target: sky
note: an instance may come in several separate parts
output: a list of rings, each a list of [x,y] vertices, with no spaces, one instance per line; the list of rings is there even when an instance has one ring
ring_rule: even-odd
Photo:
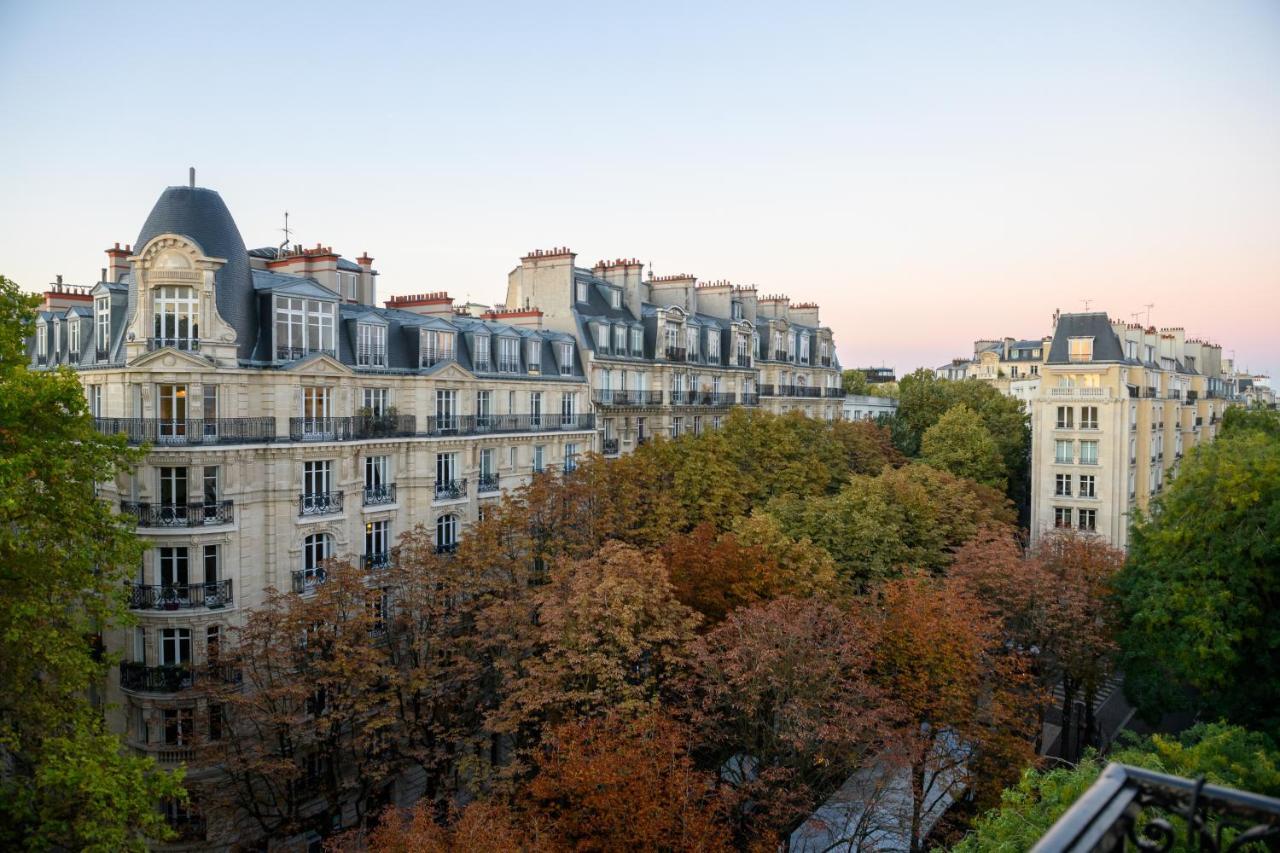
[[[0,273],[35,291],[60,274],[70,283],[93,283],[112,242],[131,243],[164,186],[186,183],[188,165],[226,200],[249,247],[278,244],[285,209],[297,242],[376,257],[380,296],[444,289],[460,301],[502,302],[507,274],[530,249],[567,245],[585,267],[602,258],[638,257],[658,275],[685,272],[818,302],[844,365],[935,366],[971,352],[974,339],[1049,335],[1053,311],[1101,310],[1217,341],[1246,368],[1280,377],[1280,2],[1239,0],[1090,2],[590,3],[89,3],[0,0]]]

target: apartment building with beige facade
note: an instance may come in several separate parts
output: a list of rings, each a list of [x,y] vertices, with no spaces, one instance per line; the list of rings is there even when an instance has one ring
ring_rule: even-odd
[[[446,554],[490,503],[540,472],[571,468],[588,452],[629,452],[646,439],[714,428],[735,405],[801,412],[830,420],[840,417],[839,371],[830,329],[820,326],[817,308],[720,282],[700,283],[690,275],[645,279],[636,260],[579,268],[568,250],[529,253],[509,276],[507,306],[458,305],[443,291],[396,296],[378,306],[378,273],[367,253],[351,261],[326,245],[248,248],[219,193],[193,184],[162,192],[134,243],[110,247],[100,282],[81,288],[57,282],[47,291],[28,349],[33,369],[76,369],[98,429],[150,448],[138,470],[102,486],[101,494],[134,522],[147,548],[127,591],[137,625],[105,638],[122,659],[107,688],[110,722],[132,749],[171,767],[191,759],[198,731],[216,725],[195,688],[195,680],[218,676],[218,653],[227,630],[275,589],[306,595],[324,580],[325,560],[350,557],[376,578],[401,533],[423,524]],[[199,846],[208,829],[195,813],[174,813],[173,820]]]
[[[1041,385],[1030,406],[1032,436],[1030,533],[1033,542],[1052,529],[1070,528],[1098,534],[1117,547],[1127,546],[1129,524],[1135,513],[1148,511],[1151,501],[1176,474],[1186,451],[1200,442],[1213,440],[1226,407],[1237,404],[1236,378],[1218,345],[1187,337],[1181,328],[1158,329],[1111,321],[1104,312],[1056,315],[1053,334],[1040,369]]]

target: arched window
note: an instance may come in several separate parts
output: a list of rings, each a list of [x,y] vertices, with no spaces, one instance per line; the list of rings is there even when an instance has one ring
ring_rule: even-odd
[[[296,574],[295,591],[304,591],[312,588],[323,581],[325,576],[324,562],[333,555],[333,537],[328,534],[319,533],[308,535],[304,541],[302,570]]]
[[[199,329],[198,298],[192,288],[183,286],[162,286],[156,288],[154,296],[154,332],[153,349],[165,346],[186,350],[198,349]]]
[[[456,550],[458,530],[458,519],[456,515],[448,514],[438,517],[436,524],[436,553],[452,553]]]

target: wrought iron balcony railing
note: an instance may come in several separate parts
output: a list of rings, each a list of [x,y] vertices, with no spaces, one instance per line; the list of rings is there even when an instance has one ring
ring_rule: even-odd
[[[663,400],[663,394],[661,390],[654,391],[600,390],[594,396],[594,402],[598,405],[620,407],[661,405]]]
[[[124,434],[132,445],[149,443],[160,446],[192,446],[216,444],[243,444],[275,441],[277,424],[272,417],[167,420],[136,418],[113,418],[99,417],[94,419],[95,430],[106,435]]]
[[[686,361],[687,356],[687,352],[685,348],[668,346],[665,350],[665,357],[667,361],[680,362]]]
[[[744,406],[758,406],[760,394],[752,392],[750,393],[744,393],[741,395],[740,404]]]
[[[325,581],[327,573],[323,567],[318,566],[310,569],[296,570],[292,572],[292,588],[295,593],[304,593],[314,589]]]
[[[421,368],[431,367],[440,362],[451,361],[455,360],[455,352],[452,348],[448,349],[433,349],[429,348],[421,351],[419,360]]]
[[[791,359],[789,359],[787,351],[783,350],[774,350],[774,361],[787,361]]]
[[[129,608],[136,610],[160,610],[165,611],[202,608],[219,609],[233,603],[231,578],[215,582],[178,585],[158,585],[128,584]]]
[[[738,355],[736,358],[736,364],[740,367],[751,367],[751,360],[749,356],[743,355]]]
[[[594,429],[595,420],[594,414],[561,415],[537,414],[530,415],[439,416],[427,418],[423,430],[418,434],[428,436],[445,436],[552,431],[584,431]]]
[[[396,503],[396,483],[367,486],[363,489],[363,506],[369,506],[387,505]]]
[[[498,362],[498,371],[506,373],[516,373],[520,372],[520,362],[518,358],[503,357],[499,357]]]
[[[438,501],[463,499],[467,497],[467,478],[459,478],[461,479],[441,480],[436,482],[434,492],[434,499]]]
[[[313,354],[322,354],[334,357],[336,352],[332,349],[313,348],[282,346],[276,346],[276,357],[277,361],[291,361],[298,360]]]
[[[204,680],[238,685],[242,680],[241,670],[228,664],[211,663],[201,667],[189,664],[151,666],[133,662],[120,662],[120,688],[133,692],[154,693],[175,693],[192,687],[197,683]]]
[[[830,398],[843,398],[846,394],[842,388],[829,387],[829,388],[824,389],[825,397]]]
[[[435,546],[435,553],[443,555],[451,555],[457,552],[458,542],[450,542],[448,543],[437,543]]]
[[[1109,764],[1095,781],[1038,841],[1032,853],[1061,853],[1071,851],[1120,850],[1131,846],[1148,850],[1170,850],[1181,835],[1186,837],[1186,848],[1210,851],[1254,849],[1248,842],[1258,842],[1257,849],[1275,849],[1280,835],[1280,800],[1269,797],[1120,764]]]
[[[370,415],[366,416],[318,418],[290,418],[290,439],[294,441],[347,441],[377,438],[414,436],[416,428],[416,417],[411,415]]]
[[[138,527],[147,528],[179,528],[229,524],[234,521],[234,503],[230,500],[213,502],[181,504],[154,504],[147,502],[121,501],[121,513],[135,518]]]
[[[391,564],[391,557],[390,552],[385,551],[383,552],[363,555],[362,560],[363,567],[367,571],[374,571],[388,568]]]
[[[299,495],[299,517],[318,516],[343,512],[344,492],[340,491],[305,493]]]
[[[602,445],[602,450],[604,455],[619,455],[619,440],[616,438],[604,438]]]
[[[825,367],[830,367],[832,363],[831,356],[822,356],[820,360],[821,365]]]
[[[477,493],[491,493],[499,491],[499,476],[496,474],[482,474],[478,477],[477,486]]]
[[[358,348],[357,353],[356,362],[357,366],[380,367],[387,367],[387,351],[382,348]]]

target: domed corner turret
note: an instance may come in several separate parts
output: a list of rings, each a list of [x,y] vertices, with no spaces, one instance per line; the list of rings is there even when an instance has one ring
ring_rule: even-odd
[[[251,269],[246,248],[235,221],[219,193],[211,189],[192,186],[170,186],[161,194],[144,223],[134,246],[140,252],[149,241],[162,234],[181,235],[195,242],[207,257],[225,259],[225,263],[215,274],[216,306],[219,316],[235,329],[238,358],[250,359],[257,339],[258,323]],[[131,287],[131,302],[137,298]]]

